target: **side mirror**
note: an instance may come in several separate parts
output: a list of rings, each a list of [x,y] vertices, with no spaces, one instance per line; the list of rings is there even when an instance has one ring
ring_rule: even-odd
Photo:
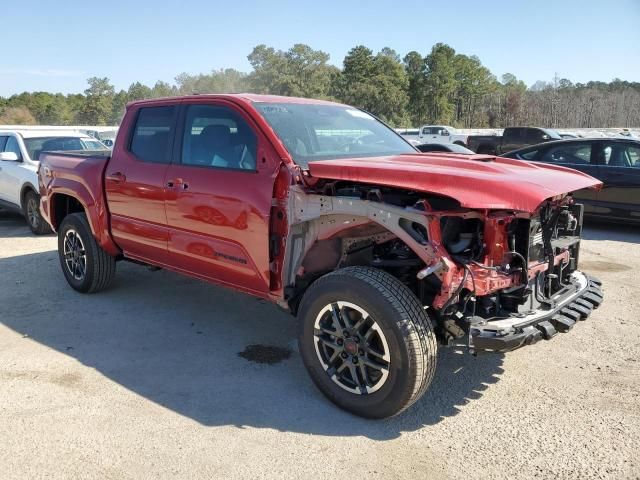
[[[543,135],[542,136],[542,140],[546,140],[545,141],[550,139],[549,135],[545,134]]]
[[[443,136],[448,136],[451,134],[446,130],[441,130],[440,134]]]
[[[18,156],[15,152],[0,152],[0,161],[20,161],[20,160]]]

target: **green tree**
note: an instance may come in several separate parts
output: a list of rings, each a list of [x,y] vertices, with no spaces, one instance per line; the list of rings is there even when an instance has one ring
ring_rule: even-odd
[[[114,87],[110,83],[108,78],[92,77],[88,79],[89,88],[85,89],[85,100],[79,115],[79,120],[83,123],[89,125],[106,125],[109,121],[113,113],[113,101],[115,94]]]
[[[152,97],[152,90],[147,86],[139,82],[134,82],[136,83],[131,84],[127,92],[128,100],[133,101],[147,99]]]
[[[456,87],[456,67],[455,50],[446,44],[438,43],[433,46],[430,54],[425,57],[425,95],[427,100],[428,112],[428,116],[432,122],[448,124],[453,123],[455,109],[454,100],[454,95]]]
[[[424,59],[417,51],[411,51],[404,57],[403,61],[406,73],[408,84],[407,95],[408,93],[408,112],[413,125],[419,126],[427,122],[427,102],[425,86],[425,64]]]
[[[328,98],[332,80],[337,72],[335,67],[328,65],[329,57],[327,53],[317,50],[303,44],[296,44],[286,52],[262,45],[257,45],[249,55],[248,59],[254,70],[249,76],[249,81],[252,88],[255,92],[280,95],[323,98]]]
[[[247,75],[234,69],[225,69],[223,70],[215,70],[208,74],[203,74],[193,75],[185,73],[180,74],[175,79],[178,87],[171,87],[171,95],[179,94],[186,95],[200,93],[239,93],[248,89]]]
[[[408,121],[406,110],[408,99],[407,93],[408,83],[406,72],[396,52],[388,48],[384,48],[375,56],[369,48],[362,46],[356,46],[350,50],[344,60],[344,67],[341,74],[336,78],[334,90],[338,98],[344,102],[364,109],[395,125]]]

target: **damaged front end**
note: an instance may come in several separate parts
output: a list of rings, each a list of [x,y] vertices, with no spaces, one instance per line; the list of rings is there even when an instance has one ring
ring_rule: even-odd
[[[483,221],[484,229],[455,219],[453,228],[449,217],[441,218],[440,239],[456,266],[444,275],[444,283],[449,285],[433,300],[441,325],[441,334],[446,343],[456,343],[464,336],[471,351],[508,351],[552,337],[558,332],[568,332],[577,321],[586,319],[589,314],[603,302],[601,283],[577,270],[583,217],[583,205],[573,203],[571,196],[545,202],[533,215],[526,214],[488,213]]]
[[[430,314],[439,342],[453,346],[468,346],[471,351],[509,351],[570,330],[577,321],[585,319],[603,300],[600,281],[578,271],[583,214],[583,206],[573,202],[571,195],[559,195],[543,202],[534,212],[464,208],[455,200],[441,196],[377,186],[337,182],[316,184],[314,192],[294,188],[291,192],[287,213],[289,237],[286,243],[282,279],[289,308],[295,309],[296,300],[310,283],[327,272],[350,265],[367,265],[385,270],[401,280],[412,290]]]

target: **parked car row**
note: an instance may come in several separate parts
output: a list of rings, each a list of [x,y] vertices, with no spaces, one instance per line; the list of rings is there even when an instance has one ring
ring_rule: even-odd
[[[41,216],[39,207],[40,199],[38,187],[37,174],[40,154],[45,151],[109,151],[103,144],[91,136],[72,131],[31,129],[29,130],[10,130],[0,131],[0,208],[6,209],[18,212],[25,216],[31,230],[36,234],[42,234],[50,232],[50,228]]]
[[[453,127],[445,126],[427,126],[421,128],[418,138],[422,143],[457,144],[468,148],[476,153],[498,155],[522,147],[548,141],[561,139],[562,138],[555,130],[532,127],[513,127],[505,128],[502,135],[471,135],[459,133]]]

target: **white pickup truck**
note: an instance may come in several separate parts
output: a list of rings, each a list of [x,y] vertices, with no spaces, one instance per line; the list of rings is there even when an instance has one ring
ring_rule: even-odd
[[[72,131],[27,129],[29,130],[0,130],[0,208],[15,211],[24,215],[33,233],[38,234],[50,233],[50,229],[47,223],[42,219],[39,208],[38,179],[37,173],[39,156],[42,151],[65,151],[74,150],[109,151],[106,147],[99,141],[87,135]]]
[[[425,125],[420,128],[419,139],[421,143],[426,143],[449,144],[447,143],[457,144],[465,146],[467,145],[467,139],[468,135],[459,133],[455,128],[448,126]]]

